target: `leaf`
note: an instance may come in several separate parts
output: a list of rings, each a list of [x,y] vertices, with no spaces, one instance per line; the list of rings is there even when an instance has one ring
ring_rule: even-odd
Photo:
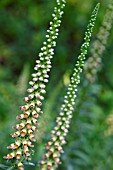
[[[35,164],[31,162],[25,162],[22,164],[28,165],[35,166]]]
[[[81,151],[77,150],[76,151],[76,155],[83,160],[88,163],[90,160],[87,154]]]
[[[7,170],[5,169],[9,170],[12,170],[14,166],[12,166],[10,167],[3,164],[0,164],[0,166],[1,168]]]
[[[9,166],[3,165],[5,164],[0,164],[0,167],[4,169],[5,169]]]
[[[11,170],[15,167],[13,165],[12,167],[10,167],[6,170]]]

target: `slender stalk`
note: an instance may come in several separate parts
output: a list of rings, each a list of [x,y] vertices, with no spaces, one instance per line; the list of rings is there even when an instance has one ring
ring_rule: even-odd
[[[89,44],[94,25],[95,25],[96,17],[98,12],[99,6],[99,4],[97,4],[91,16],[91,18],[87,27],[87,32],[85,33],[85,37],[84,39],[85,41],[81,47],[81,53],[78,57],[78,60],[76,65],[75,66],[73,75],[72,75],[70,83],[68,88],[67,93],[64,97],[64,101],[61,107],[59,115],[56,119],[56,127],[55,125],[54,130],[51,131],[51,138],[49,142],[47,143],[46,148],[47,152],[44,156],[44,158],[39,164],[42,168],[40,169],[45,170],[49,169],[52,170],[53,170],[58,167],[59,164],[61,164],[60,157],[61,157],[61,153],[64,153],[62,146],[63,145],[66,143],[65,138],[66,137],[69,130],[71,120],[74,108],[74,106],[76,103],[76,93],[78,86],[78,85],[80,82],[80,74],[82,71],[83,65],[84,67],[85,58]]]
[[[32,81],[29,82],[30,88],[27,89],[28,95],[28,96],[24,98],[25,104],[24,106],[20,106],[20,109],[23,113],[16,117],[22,122],[13,127],[17,131],[10,135],[14,138],[15,138],[15,142],[10,145],[11,146],[6,147],[12,151],[12,152],[3,157],[8,160],[13,160],[14,164],[15,162],[15,167],[18,166],[18,169],[22,170],[24,169],[23,162],[27,160],[27,161],[31,160],[32,148],[34,147],[33,142],[35,142],[35,138],[34,134],[37,130],[37,123],[38,123],[37,119],[39,119],[42,113],[43,113],[41,107],[44,99],[44,95],[46,92],[45,88],[49,78],[49,73],[51,69],[51,60],[53,57],[54,53],[54,49],[56,45],[56,40],[58,36],[59,28],[61,24],[61,19],[64,12],[63,12],[65,5],[66,1],[64,0],[56,0],[56,7],[54,8],[53,19],[50,23],[50,27],[47,31],[46,40],[43,44],[43,48],[42,46],[41,51],[39,54],[39,58],[40,59],[36,60],[36,64],[34,68],[34,72],[32,75]]]

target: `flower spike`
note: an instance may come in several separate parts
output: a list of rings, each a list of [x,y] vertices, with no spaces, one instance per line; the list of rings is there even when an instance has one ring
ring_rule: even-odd
[[[63,13],[66,1],[64,0],[56,0],[56,7],[54,8],[53,19],[50,23],[50,27],[47,31],[46,40],[43,44],[43,48],[42,46],[41,51],[39,54],[39,58],[40,59],[36,60],[36,64],[34,68],[35,72],[32,74],[32,80],[29,82],[30,88],[27,89],[28,95],[28,96],[24,98],[25,105],[24,106],[20,106],[20,109],[23,113],[16,117],[18,119],[22,122],[13,127],[17,130],[17,131],[10,135],[15,139],[15,143],[11,144],[8,148],[14,150],[14,151],[3,158],[7,159],[13,159],[17,165],[20,170],[24,170],[23,164],[22,162],[26,160],[30,160],[31,152],[33,146],[31,142],[35,142],[35,139],[34,132],[36,132],[37,126],[37,119],[40,118],[41,114],[43,113],[41,109],[42,103],[44,99],[44,95],[46,92],[45,88],[49,78],[49,73],[51,69],[51,60],[53,57],[54,53],[54,49],[56,45],[56,40],[58,36],[59,28],[61,24],[61,20]]]
[[[95,24],[96,18],[98,12],[99,6],[99,4],[97,4],[92,14],[87,28],[87,32],[85,34],[85,39],[84,37],[85,42],[83,44],[81,48],[81,53],[78,57],[78,60],[76,66],[75,64],[74,72],[71,78],[71,79],[67,92],[66,96],[64,96],[64,102],[61,106],[60,113],[58,117],[56,119],[56,123],[57,123],[55,127],[51,132],[51,140],[47,143],[46,148],[47,151],[45,155],[44,156],[42,161],[40,161],[39,166],[43,168],[44,170],[48,169],[52,170],[58,167],[59,163],[60,165],[61,163],[60,159],[61,153],[64,153],[62,145],[66,144],[65,138],[67,135],[70,125],[70,121],[72,117],[72,112],[73,114],[74,107],[76,100],[76,93],[78,85],[80,82],[80,74],[84,65],[85,56],[87,53],[87,49],[89,45],[90,40],[92,31]]]
[[[91,50],[91,58],[90,56],[86,62],[85,67],[85,74],[88,81],[92,83],[95,82],[96,77],[96,73],[100,70],[102,62],[102,55],[105,49],[106,49],[105,47],[107,44],[108,38],[110,34],[110,31],[112,27],[113,21],[113,1],[111,0],[111,2],[112,3],[108,4],[107,10],[104,16],[103,23],[102,21],[102,26],[100,28],[95,41],[93,42],[92,46],[93,48]]]

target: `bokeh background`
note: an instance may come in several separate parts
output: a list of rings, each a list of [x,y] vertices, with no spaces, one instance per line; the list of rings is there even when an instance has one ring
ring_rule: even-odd
[[[0,164],[7,164],[2,157],[8,153],[6,147],[13,141],[10,135],[13,131],[12,126],[16,124],[16,116],[20,114],[19,107],[23,102],[22,98],[25,96],[28,82],[30,80],[34,65],[43,42],[45,40],[46,30],[52,17],[53,8],[55,5],[55,1],[49,0],[0,0]],[[113,38],[113,29],[112,29],[106,48],[106,50],[103,55],[102,68],[98,74],[98,78],[95,84],[91,85],[91,86],[84,97],[84,90],[80,90],[78,94],[78,102],[81,101],[74,113],[74,118],[72,121],[70,131],[67,139],[67,143],[64,148],[65,153],[62,157],[63,164],[57,169],[62,170],[107,170],[113,170],[113,50],[112,46]],[[53,66],[50,75],[50,81],[47,87],[47,92],[45,102],[43,106],[44,115],[40,122],[39,131],[37,135],[37,141],[35,145],[35,152],[33,160],[34,163],[38,162],[41,158],[44,152],[44,147],[50,136],[50,131],[54,126],[55,122],[55,118],[57,115],[65,93],[67,86],[69,82],[69,78],[77,58],[77,56],[80,52],[80,47],[83,41],[84,33],[86,29],[91,12],[98,1],[101,2],[100,8],[93,34],[92,41],[94,40],[102,21],[109,0],[67,0],[67,4],[60,29],[60,35],[57,41],[57,45],[54,58],[52,61]],[[32,167],[26,166],[26,170],[31,169],[39,169]]]

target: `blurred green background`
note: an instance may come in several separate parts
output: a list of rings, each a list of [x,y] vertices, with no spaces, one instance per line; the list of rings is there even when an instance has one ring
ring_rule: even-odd
[[[12,126],[16,124],[16,117],[20,112],[18,107],[23,103],[22,99],[25,95],[28,82],[30,80],[34,65],[43,42],[45,40],[46,30],[52,17],[53,8],[55,5],[55,1],[47,0],[0,0],[0,163],[5,164],[4,158],[2,157],[8,153],[6,147],[13,141],[10,135],[13,131]],[[63,164],[57,169],[62,170],[107,170],[113,170],[113,93],[113,50],[112,46],[113,38],[113,30],[111,32],[106,49],[103,55],[103,60],[102,69],[98,74],[98,79],[95,84],[91,85],[89,89],[81,84],[78,95],[78,106],[74,113],[74,118],[72,121],[70,130],[65,147],[65,153],[62,157]],[[40,160],[44,152],[44,147],[50,136],[50,131],[54,126],[56,117],[63,99],[62,97],[65,93],[69,80],[70,75],[76,61],[77,56],[80,52],[80,47],[83,41],[84,34],[92,11],[97,2],[101,2],[100,8],[93,34],[92,41],[94,40],[102,21],[108,2],[105,0],[67,0],[67,4],[60,29],[60,35],[57,41],[57,45],[54,58],[52,61],[53,66],[50,75],[50,81],[47,87],[47,92],[45,102],[43,106],[44,114],[40,122],[39,131],[37,135],[37,142],[34,147],[36,151],[33,160],[34,163]],[[26,166],[26,170],[35,168]]]

